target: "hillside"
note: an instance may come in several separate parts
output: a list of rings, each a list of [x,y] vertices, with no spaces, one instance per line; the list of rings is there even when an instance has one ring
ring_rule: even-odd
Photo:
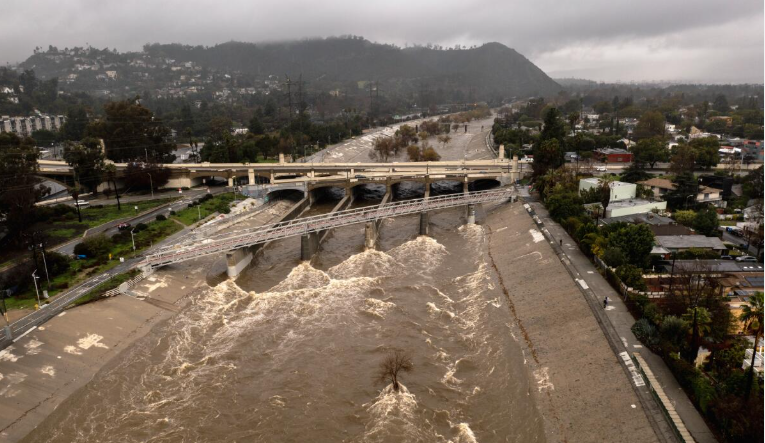
[[[353,89],[364,91],[365,82],[378,82],[384,94],[406,96],[432,97],[437,101],[458,102],[556,94],[562,87],[521,54],[499,43],[491,43],[468,49],[448,49],[424,47],[401,48],[391,45],[373,43],[359,37],[344,37],[283,42],[255,43],[229,42],[209,47],[174,44],[146,44],[142,52],[120,53],[108,49],[78,48],[60,50],[54,47],[36,53],[20,65],[25,69],[33,69],[41,79],[57,77],[64,90],[112,94],[155,90],[157,95],[180,96],[198,93],[211,93],[227,86],[263,88],[275,79],[283,81],[286,75],[296,80],[300,74],[313,91],[338,89],[353,95]]]

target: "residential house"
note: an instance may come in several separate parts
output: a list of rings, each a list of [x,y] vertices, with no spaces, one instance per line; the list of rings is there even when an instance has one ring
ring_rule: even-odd
[[[671,254],[677,252],[686,251],[691,249],[710,250],[718,253],[722,255],[723,252],[727,252],[727,248],[718,237],[708,237],[701,235],[672,235],[668,236],[655,236],[656,244],[650,254],[662,255],[666,259],[671,258]]]
[[[610,190],[609,204],[607,206],[603,217],[607,218],[620,217],[653,212],[662,212],[666,210],[666,202],[653,202],[641,199],[636,199],[637,185],[635,184],[616,181],[609,184]],[[592,177],[592,178],[581,179],[579,183],[579,192],[580,192],[601,186],[601,182],[599,178]],[[599,208],[601,204],[596,204]]]
[[[664,200],[667,193],[676,189],[675,185],[668,179],[656,178],[651,179],[638,182],[639,184],[651,189],[653,192],[655,198]],[[719,207],[724,207],[725,203],[722,197],[722,191],[723,190],[701,185],[696,198],[696,203],[709,203]]]

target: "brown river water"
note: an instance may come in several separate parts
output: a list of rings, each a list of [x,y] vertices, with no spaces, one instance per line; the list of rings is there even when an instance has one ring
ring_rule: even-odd
[[[311,265],[299,261],[299,237],[274,243],[237,281],[225,281],[198,295],[176,317],[160,325],[101,372],[87,386],[76,393],[24,441],[39,442],[545,442],[541,418],[530,392],[530,379],[519,344],[514,338],[513,319],[488,259],[484,227],[464,225],[465,209],[450,209],[431,215],[431,237],[418,236],[418,217],[411,216],[383,221],[378,250],[363,251],[364,228],[360,225],[335,229]],[[415,370],[402,376],[401,392],[375,382],[376,369],[393,346],[411,354]],[[337,202],[329,201],[314,207],[313,213],[325,212]]]

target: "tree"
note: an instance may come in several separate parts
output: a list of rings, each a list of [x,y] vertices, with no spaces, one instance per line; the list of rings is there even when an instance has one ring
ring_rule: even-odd
[[[92,123],[88,126],[87,133],[101,138],[105,141],[106,157],[114,161],[134,161],[141,159],[148,161],[168,163],[172,162],[175,157],[172,153],[175,148],[174,144],[166,140],[170,135],[170,129],[162,124],[149,109],[142,106],[136,99],[108,103],[103,106],[107,118]]]
[[[739,318],[744,324],[746,330],[753,331],[755,336],[755,344],[752,355],[752,359],[747,374],[747,378],[745,392],[745,398],[748,400],[751,390],[754,374],[754,367],[757,350],[757,343],[763,332],[763,317],[764,313],[763,306],[763,292],[755,292],[749,299],[747,304],[742,307],[742,312]]]
[[[657,137],[641,139],[632,149],[635,161],[645,162],[653,169],[657,162],[666,162],[669,156],[663,140]]]
[[[69,141],[81,141],[85,136],[86,129],[89,124],[87,110],[82,106],[71,107],[67,112],[66,119],[64,125],[60,128],[60,133],[63,139]]]
[[[690,345],[685,351],[683,356],[686,361],[691,364],[695,361],[700,345],[700,338],[704,333],[704,329],[711,321],[704,323],[709,316],[708,308],[714,305],[714,300],[719,299],[719,284],[711,274],[709,267],[701,262],[686,262],[677,266],[675,272],[671,279],[668,301],[668,309],[678,314],[683,314],[685,320],[689,323],[692,335]],[[703,312],[695,308],[704,308]]]
[[[39,153],[35,146],[34,140],[27,138],[23,139],[12,133],[0,133],[0,218],[5,216],[9,239],[20,240],[21,235],[34,221],[35,203],[50,192],[49,188],[41,185],[41,180],[35,175],[39,169],[37,161]]]
[[[691,227],[693,224],[696,216],[696,212],[692,210],[678,210],[673,213],[674,219],[680,224],[684,226]]]
[[[371,159],[380,162],[387,162],[394,153],[395,147],[394,148],[395,140],[390,137],[379,137],[374,141],[374,145],[369,155]]]
[[[675,148],[675,150],[671,159],[670,170],[672,173],[677,175],[686,173],[690,173],[692,174],[695,168],[695,151],[688,144],[681,144]]]
[[[726,96],[721,94],[716,96],[712,105],[713,109],[721,113],[727,113],[730,109]]]
[[[110,183],[112,184],[115,194],[116,199],[117,201],[118,211],[121,211],[121,208],[119,192],[115,181],[117,173],[116,167],[114,163],[109,163],[104,166],[103,170],[107,180],[107,184]]]
[[[643,224],[637,225],[630,224],[620,228],[608,236],[608,242],[610,246],[620,248],[624,254],[628,263],[638,267],[644,267],[648,265],[648,259],[654,244],[654,236],[649,227]]]
[[[264,134],[265,130],[263,125],[257,113],[256,112],[251,119],[248,126],[249,132],[255,135],[260,135]]]
[[[557,168],[563,165],[564,161],[564,153],[558,140],[554,138],[552,138],[535,145],[533,152],[534,157],[534,161],[532,164],[534,177],[538,177],[546,174],[548,170]]]
[[[708,169],[717,165],[719,161],[719,140],[715,137],[706,137],[692,140],[689,144],[693,150],[694,154],[695,165],[702,168]]]
[[[675,176],[673,183],[675,188],[666,194],[665,198],[670,208],[674,210],[682,208],[688,208],[689,204],[695,204],[695,199],[699,190],[698,182],[692,173],[683,173]]]
[[[128,164],[125,170],[124,180],[127,187],[133,189],[156,189],[165,185],[168,181],[171,173],[170,169],[166,168],[154,163],[138,163],[134,162]]]
[[[623,264],[616,269],[616,273],[620,280],[628,287],[639,290],[646,290],[646,285],[642,277],[642,272],[641,268],[628,264]]]
[[[693,229],[701,235],[710,236],[716,236],[718,232],[717,228],[719,227],[719,220],[716,211],[709,209],[705,209],[696,213],[693,220]]]
[[[622,265],[626,263],[626,258],[624,254],[619,247],[610,247],[605,250],[603,256],[603,260],[609,267],[617,268]]]
[[[91,137],[84,139],[79,143],[74,143],[68,142],[64,150],[64,159],[72,168],[76,182],[87,188],[94,193],[101,182],[104,170],[104,157],[100,141]]]
[[[584,211],[582,205],[583,203],[581,197],[574,192],[566,192],[564,193],[554,193],[549,196],[545,203],[551,217],[557,221],[561,221],[573,216],[573,217],[581,215]]]
[[[394,391],[399,391],[399,378],[402,373],[413,371],[414,367],[409,354],[399,349],[394,349],[385,359],[380,365],[377,377],[377,381],[384,384],[391,383],[393,387]]]
[[[656,137],[663,137],[665,134],[665,122],[664,117],[659,111],[646,111],[640,118],[638,123],[635,128],[634,135],[635,139],[640,140]]]
[[[545,141],[554,139],[558,141],[560,146],[563,146],[566,134],[565,125],[557,108],[551,106],[544,116],[544,125],[540,135],[539,143],[543,143]]]

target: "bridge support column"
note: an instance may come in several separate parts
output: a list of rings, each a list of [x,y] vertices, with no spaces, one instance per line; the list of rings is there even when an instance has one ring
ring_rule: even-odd
[[[248,169],[248,183],[251,185],[255,184],[255,174],[254,170],[250,169],[249,171]]]
[[[419,235],[429,236],[429,213],[427,212],[423,212],[421,213],[420,214],[420,218]]]
[[[315,232],[307,234],[303,234],[301,237],[301,260],[306,261],[310,261],[314,254],[318,251],[319,239],[318,233]]]
[[[227,267],[227,274],[229,278],[236,278],[242,270],[247,267],[252,260],[253,254],[249,248],[241,248],[226,253]]]
[[[429,198],[430,196],[430,182],[426,180],[425,185],[424,194],[424,198]]]
[[[228,187],[233,187],[234,185],[234,179],[233,177],[229,177],[228,180]]]
[[[468,204],[467,211],[468,212],[467,219],[467,224],[475,224],[476,219],[475,212],[475,205],[473,204]]]
[[[378,233],[378,226],[376,222],[372,221],[365,224],[365,250],[371,249],[375,249],[377,241]]]
[[[468,193],[469,191],[469,183],[467,180],[463,182],[463,193]]]

